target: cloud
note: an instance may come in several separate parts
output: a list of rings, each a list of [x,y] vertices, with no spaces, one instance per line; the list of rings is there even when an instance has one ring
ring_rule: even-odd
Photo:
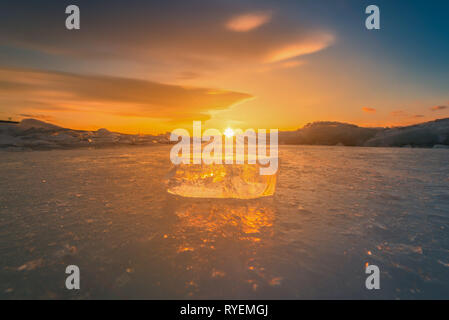
[[[435,106],[430,108],[431,111],[440,111],[448,108],[448,106],[441,105],[439,106]]]
[[[244,14],[236,16],[229,20],[226,24],[226,28],[232,31],[239,32],[245,32],[253,30],[269,22],[272,16],[271,12],[261,12],[255,13]]]
[[[291,69],[296,68],[302,66],[306,64],[306,61],[302,60],[289,60],[285,61],[282,61],[278,63],[264,64],[257,70],[260,72],[269,72],[274,70]]]
[[[333,33],[289,16],[279,5],[271,4],[272,8],[258,1],[250,2],[182,0],[174,0],[169,3],[132,0],[125,7],[119,1],[110,0],[107,5],[102,5],[98,2],[79,0],[82,11],[82,29],[70,33],[62,26],[60,16],[64,9],[63,5],[36,6],[28,10],[10,0],[8,6],[8,15],[0,20],[0,43],[9,47],[30,49],[55,57],[69,59],[70,62],[79,61],[83,64],[99,62],[104,63],[121,61],[134,62],[157,69],[163,69],[163,73],[172,68],[177,75],[181,69],[204,74],[208,70],[224,69],[229,70],[229,66],[243,66],[276,62],[320,51],[331,45],[335,40]],[[35,28],[35,21],[39,21],[39,28]],[[276,10],[277,14],[272,16],[272,10]],[[126,23],[114,23],[117,21],[126,21]],[[248,8],[256,8],[253,13]]]
[[[321,33],[307,39],[302,39],[298,41],[289,43],[276,48],[269,52],[264,61],[270,63],[286,60],[291,58],[309,54],[317,52],[322,50],[328,47],[335,41],[335,37],[331,34],[327,33]]]
[[[29,70],[21,69],[0,69],[0,83],[4,84],[0,88],[0,104],[16,110],[16,113],[31,114],[52,113],[50,117],[60,112],[93,113],[99,113],[123,116],[154,118],[173,123],[194,120],[206,120],[210,118],[209,111],[224,110],[237,103],[253,97],[249,94],[232,91],[209,88],[188,87],[135,79],[95,75],[83,75],[67,73]]]
[[[376,109],[374,108],[367,107],[363,107],[362,110],[363,111],[367,113],[375,113],[376,111]]]

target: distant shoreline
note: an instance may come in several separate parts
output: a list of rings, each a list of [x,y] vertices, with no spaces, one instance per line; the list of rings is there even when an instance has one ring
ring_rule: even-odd
[[[368,128],[346,123],[334,122],[315,122],[295,131],[279,131],[279,145],[328,146],[379,147],[418,148],[432,148],[449,149],[449,118],[446,118],[409,126],[390,128]],[[104,128],[95,131],[75,130],[61,127],[34,119],[25,119],[20,122],[0,120],[0,150],[10,149],[18,151],[22,149],[39,150],[90,148],[97,148],[128,146],[143,146],[168,145],[172,144],[169,133],[157,135],[148,135],[124,134],[110,131]]]
[[[16,124],[17,124],[21,123],[17,121],[6,120],[0,120],[0,123]]]
[[[142,148],[149,147],[147,148],[162,147],[171,147],[171,144],[158,144],[114,144],[94,146],[95,145],[81,146],[76,146],[72,147],[68,146],[48,147],[25,147],[7,146],[9,147],[0,146],[0,152],[23,152],[46,151],[58,151],[81,150],[98,150],[136,148]],[[279,146],[288,147],[316,147],[339,148],[353,148],[376,149],[419,149],[423,150],[427,149],[438,150],[449,150],[449,145],[423,146],[354,146],[336,145],[302,144],[279,144]]]

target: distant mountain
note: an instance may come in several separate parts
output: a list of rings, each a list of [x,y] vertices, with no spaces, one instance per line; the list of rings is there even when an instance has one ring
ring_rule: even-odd
[[[64,128],[48,123],[38,120],[30,118],[26,119],[24,119],[20,122],[18,127],[22,130],[26,130],[34,128],[35,129],[54,130],[59,130],[64,129]]]
[[[280,144],[328,145],[360,146],[379,147],[403,147],[407,146],[414,147],[440,147],[449,146],[449,118],[447,118],[410,126],[390,128],[365,128],[350,124],[335,122],[317,122],[309,124],[295,131],[284,131],[279,133],[279,138]]]
[[[442,147],[444,145],[449,146],[449,118],[447,118],[410,126],[387,129],[379,131],[376,135],[364,143],[365,146],[376,147],[402,147],[406,146],[417,147],[429,147],[438,146]]]
[[[99,147],[112,146],[135,145],[145,145],[164,144],[169,142],[168,135],[162,135],[157,136],[149,135],[134,135],[111,132],[106,129],[100,129],[96,131],[72,130],[34,119],[23,119],[20,123],[8,122],[0,122],[0,149],[21,150],[25,150],[29,149],[33,150],[66,149],[84,147]]]
[[[333,145],[379,147],[424,147],[449,148],[449,118],[409,126],[390,128],[368,128],[346,123],[332,122],[315,122],[295,131],[279,131],[279,144],[306,145]],[[106,129],[100,129],[96,131],[72,130],[34,119],[23,119],[20,123],[0,121],[0,149],[22,150],[31,149],[62,149],[84,147],[95,147],[133,145],[145,145],[166,144],[170,143],[168,134],[160,135],[135,135],[112,132]]]
[[[384,130],[384,128],[365,128],[350,124],[335,122],[314,122],[303,127],[303,128],[296,131],[283,131],[279,133],[279,140],[280,144],[294,144],[317,145],[334,145],[357,146],[361,146],[368,140],[374,137],[380,131]]]

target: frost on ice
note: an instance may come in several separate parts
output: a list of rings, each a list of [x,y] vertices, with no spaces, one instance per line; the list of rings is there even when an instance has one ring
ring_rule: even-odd
[[[169,193],[185,197],[204,198],[227,198],[250,199],[273,195],[275,191],[277,175],[261,175],[259,171],[260,164],[246,164],[200,164],[196,165],[192,164],[182,164],[174,166],[168,176],[167,182],[167,190]]]

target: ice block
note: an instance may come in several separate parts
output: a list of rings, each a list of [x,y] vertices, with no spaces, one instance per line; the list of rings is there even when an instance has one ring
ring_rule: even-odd
[[[260,175],[259,164],[210,164],[208,165],[204,164],[183,164],[175,165],[168,175],[166,182],[169,193],[185,197],[204,198],[227,198],[250,199],[273,195],[275,191],[277,174],[271,175]]]

